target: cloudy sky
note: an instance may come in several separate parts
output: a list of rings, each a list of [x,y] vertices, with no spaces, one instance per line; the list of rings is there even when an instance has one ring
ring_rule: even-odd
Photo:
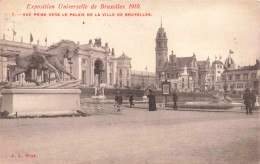
[[[25,43],[29,41],[31,32],[34,38],[34,44],[38,38],[41,44],[45,45],[44,40],[47,34],[49,45],[62,39],[68,39],[83,44],[88,43],[89,39],[93,39],[101,37],[103,46],[107,41],[111,48],[115,48],[115,52],[117,56],[121,55],[124,51],[126,55],[132,58],[132,65],[134,70],[145,70],[146,65],[149,71],[155,71],[155,39],[157,31],[160,26],[162,16],[162,24],[167,34],[168,40],[168,55],[172,51],[179,57],[192,56],[193,52],[197,55],[197,60],[204,60],[209,56],[211,61],[215,60],[215,56],[222,56],[222,62],[228,55],[229,49],[235,52],[232,55],[237,65],[253,65],[256,58],[260,58],[260,2],[256,0],[162,0],[74,0],[0,0],[0,25],[1,39],[4,32],[6,34],[6,38],[12,40],[12,29],[14,28],[16,32],[15,40],[20,41],[22,36]],[[145,13],[150,12],[152,17],[86,17],[35,17],[11,16],[11,13],[19,14],[32,12],[33,13],[37,12],[58,13],[77,13],[81,12],[88,13],[124,13],[128,12]],[[30,10],[26,9],[27,4],[48,4],[52,5],[63,4],[86,4],[90,7],[85,10]],[[90,9],[91,4],[104,4],[108,5],[119,4],[123,5],[127,8],[129,3],[140,3],[141,9],[132,10],[126,9],[105,10],[95,9]]]

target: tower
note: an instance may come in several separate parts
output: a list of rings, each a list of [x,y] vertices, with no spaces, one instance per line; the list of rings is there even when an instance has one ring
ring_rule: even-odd
[[[168,61],[168,51],[167,40],[166,31],[165,33],[163,26],[162,28],[162,23],[161,21],[161,26],[158,30],[155,41],[156,41],[156,45],[155,49],[156,53],[156,81],[157,87],[159,83],[161,78],[161,74],[164,70],[164,68],[166,64]]]

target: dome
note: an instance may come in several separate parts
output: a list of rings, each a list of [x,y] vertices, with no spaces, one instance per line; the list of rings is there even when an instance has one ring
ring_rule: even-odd
[[[219,64],[223,65],[223,64],[220,60],[216,60],[211,64],[214,65]]]
[[[226,69],[235,69],[235,63],[231,56],[229,55],[227,59],[225,60],[224,67]]]

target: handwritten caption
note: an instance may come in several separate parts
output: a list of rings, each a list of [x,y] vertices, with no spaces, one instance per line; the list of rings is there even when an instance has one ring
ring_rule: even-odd
[[[12,153],[11,158],[35,158],[38,157],[34,154],[13,154]]]

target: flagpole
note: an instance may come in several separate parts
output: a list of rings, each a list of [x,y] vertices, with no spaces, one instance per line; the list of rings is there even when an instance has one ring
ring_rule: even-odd
[[[14,36],[15,32],[13,28],[13,42],[14,40]]]

